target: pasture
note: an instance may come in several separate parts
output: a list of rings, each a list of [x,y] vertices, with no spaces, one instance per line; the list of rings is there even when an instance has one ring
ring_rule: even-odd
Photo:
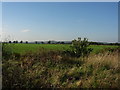
[[[25,54],[27,52],[36,52],[38,49],[43,48],[47,49],[48,50],[54,50],[63,51],[69,49],[70,49],[70,44],[8,44],[7,47],[12,49],[13,52],[21,54]],[[120,46],[110,45],[90,45],[89,47],[93,49],[92,53],[98,53],[102,50],[107,49],[105,48],[110,48],[114,49],[119,47]]]

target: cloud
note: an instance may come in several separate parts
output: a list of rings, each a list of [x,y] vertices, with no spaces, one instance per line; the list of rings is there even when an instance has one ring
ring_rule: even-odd
[[[20,32],[26,33],[24,32],[29,32],[30,30],[29,29],[25,29]]]

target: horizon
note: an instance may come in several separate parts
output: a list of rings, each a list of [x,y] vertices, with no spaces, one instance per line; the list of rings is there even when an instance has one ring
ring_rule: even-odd
[[[11,41],[12,44],[14,41],[17,41],[19,43],[22,41],[22,43],[26,43],[26,41],[29,43],[33,43],[37,41],[38,42],[49,42],[47,41],[56,42],[73,42],[71,41],[76,39],[71,39],[73,40],[38,40],[34,41],[21,40],[11,40],[5,41],[0,41],[0,43],[3,42],[2,43],[6,42],[9,43],[9,41]],[[101,43],[120,43],[120,42],[106,42],[96,41],[92,41],[88,40],[88,42],[92,42]]]
[[[15,41],[13,40],[24,41],[47,41],[51,40],[60,41],[70,41],[74,39],[77,39],[77,37],[85,38],[86,36],[90,41],[101,42],[118,42],[118,3],[116,2],[36,2],[13,2],[3,2],[2,5],[2,13],[3,19],[2,24],[3,30],[2,34],[4,39],[8,36],[10,40]]]

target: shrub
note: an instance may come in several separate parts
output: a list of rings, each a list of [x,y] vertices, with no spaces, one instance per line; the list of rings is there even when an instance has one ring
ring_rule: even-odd
[[[66,51],[66,53],[68,53],[72,56],[79,57],[84,56],[82,57],[89,55],[90,53],[93,49],[92,48],[88,48],[89,44],[87,37],[86,39],[85,37],[82,41],[81,38],[78,38],[78,40],[73,40],[72,43],[71,47],[70,45],[71,49]]]

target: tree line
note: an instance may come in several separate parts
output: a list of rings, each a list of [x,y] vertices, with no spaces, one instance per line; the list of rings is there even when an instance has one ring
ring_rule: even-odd
[[[32,42],[24,41],[20,40],[22,41],[19,41],[15,40],[17,41],[13,41],[3,42],[4,43],[24,43],[29,44],[27,43],[40,44],[72,44],[72,41],[68,42],[60,41],[54,41],[56,42],[50,41],[50,40],[46,42],[42,41],[36,41]],[[120,45],[120,43],[111,43],[97,42],[89,42],[90,45]]]
[[[21,41],[10,41],[6,42],[2,42],[5,43],[28,43],[41,44],[46,44],[44,43],[49,44],[68,44],[66,43],[63,41],[54,42],[54,43],[51,41],[43,42],[42,40],[41,42],[37,41],[32,42],[24,41],[25,42]],[[70,43],[72,42],[68,43],[69,44],[72,44]]]

